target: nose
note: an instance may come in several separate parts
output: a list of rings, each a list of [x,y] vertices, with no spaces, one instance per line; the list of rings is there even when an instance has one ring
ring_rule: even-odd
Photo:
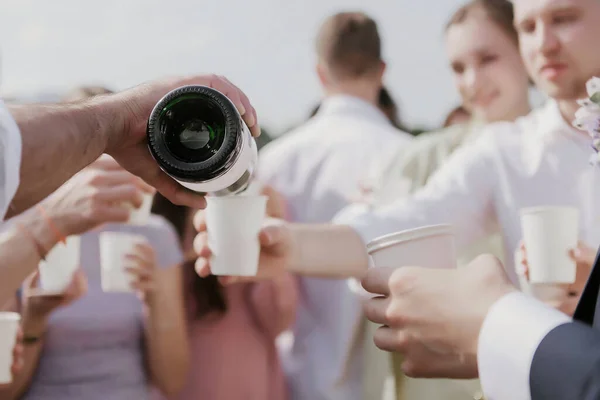
[[[560,49],[560,42],[557,36],[554,31],[549,25],[540,22],[537,37],[537,47],[542,54],[547,55],[555,53]]]
[[[465,71],[464,78],[464,84],[466,91],[472,95],[478,92],[480,88],[482,79],[482,74],[479,68],[473,67],[469,68]]]

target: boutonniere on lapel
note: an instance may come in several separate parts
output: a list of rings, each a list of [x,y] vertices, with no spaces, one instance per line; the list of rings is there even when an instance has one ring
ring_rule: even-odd
[[[594,151],[590,159],[590,163],[593,165],[600,165],[600,78],[596,77],[592,77],[586,84],[588,98],[579,100],[576,102],[581,106],[577,111],[572,125],[579,129],[588,132],[592,139],[592,147]]]

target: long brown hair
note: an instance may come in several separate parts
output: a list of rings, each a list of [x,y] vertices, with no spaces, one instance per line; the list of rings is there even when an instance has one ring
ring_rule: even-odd
[[[186,297],[191,299],[188,311],[190,318],[199,319],[213,312],[221,314],[227,311],[227,306],[222,286],[214,275],[206,278],[202,278],[196,273],[194,268],[195,262],[195,257],[188,257],[192,250],[192,244],[195,231],[192,224],[193,210],[188,207],[175,205],[173,204],[163,196],[157,193],[154,199],[152,209],[152,213],[162,216],[172,224],[178,234],[186,259],[182,266],[184,279],[184,286]]]

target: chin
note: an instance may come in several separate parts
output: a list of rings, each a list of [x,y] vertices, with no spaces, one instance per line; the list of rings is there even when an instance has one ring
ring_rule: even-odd
[[[502,104],[496,101],[484,109],[475,110],[473,114],[477,118],[479,118],[488,123],[491,123],[505,120],[504,116],[507,114],[503,112],[501,112],[507,108]]]
[[[575,100],[581,98],[583,93],[585,97],[585,84],[581,85],[575,80],[570,79],[568,80],[564,80],[560,82],[542,81],[537,84],[538,89],[549,97],[559,100]]]

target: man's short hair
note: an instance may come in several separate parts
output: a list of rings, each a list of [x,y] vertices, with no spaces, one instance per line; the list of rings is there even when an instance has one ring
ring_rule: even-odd
[[[339,78],[358,78],[373,72],[381,63],[381,42],[376,22],[364,13],[358,12],[342,12],[329,17],[323,24],[318,33],[316,44],[317,54],[320,60],[325,63],[335,76]]]

